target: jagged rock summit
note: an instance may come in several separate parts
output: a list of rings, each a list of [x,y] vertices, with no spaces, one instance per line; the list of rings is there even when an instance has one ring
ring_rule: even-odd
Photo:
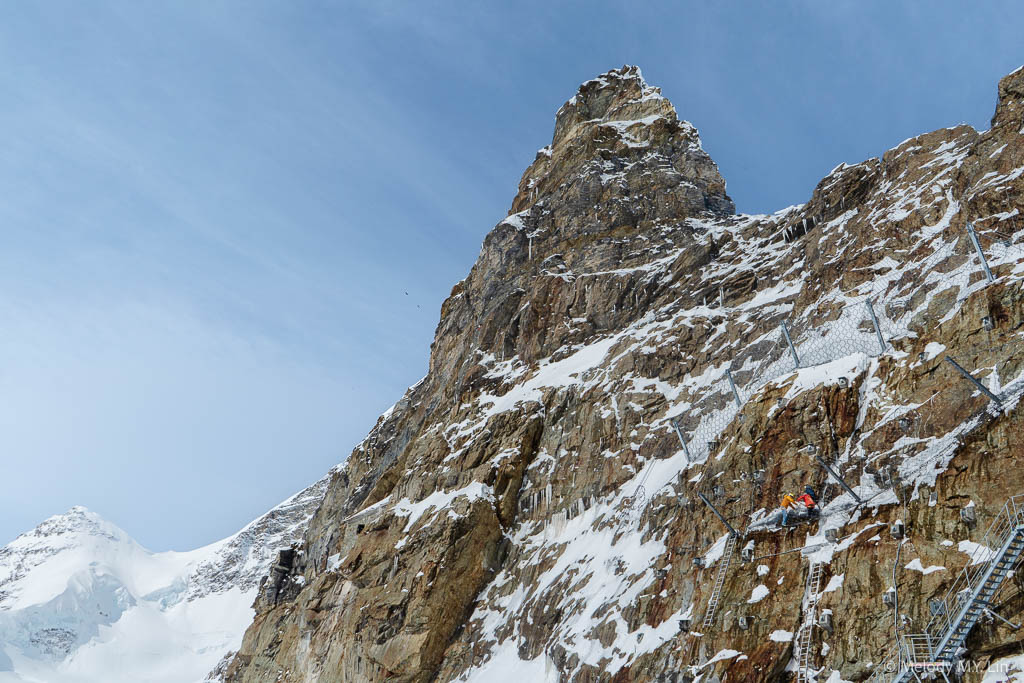
[[[725,183],[713,161],[702,149],[698,132],[689,122],[679,120],[671,102],[661,95],[660,89],[648,86],[637,66],[624,66],[584,83],[576,94],[558,110],[552,143],[539,151],[536,160],[524,174],[510,212],[517,212],[532,205],[537,198],[558,190],[563,197],[567,191],[578,195],[577,209],[588,199],[623,200],[628,198],[645,200],[645,213],[634,217],[634,224],[666,218],[679,219],[681,210],[690,215],[698,215],[707,211],[722,215],[734,213],[735,209],[725,190]],[[619,221],[630,222],[628,216],[618,216]]]
[[[524,173],[509,214],[487,235],[476,264],[443,304],[426,375],[381,419],[333,477],[304,538],[305,565],[288,571],[298,588],[262,600],[225,681],[577,681],[862,680],[872,674],[893,640],[930,629],[928,601],[949,591],[961,566],[988,561],[976,553],[987,538],[962,520],[996,516],[1005,497],[1024,491],[1019,401],[1024,385],[1024,248],[1019,216],[1024,158],[1021,70],[1002,80],[991,131],[962,126],[923,134],[865,163],[840,165],[817,185],[807,203],[767,216],[736,215],[716,165],[702,149],[697,131],[631,66],[589,80],[558,112],[553,139]],[[812,485],[823,501],[821,519],[788,531],[769,524],[782,493]],[[975,629],[968,645],[981,656],[1016,647],[1017,636],[999,625]],[[903,622],[883,601],[894,575]],[[948,356],[984,385],[986,394],[943,359]],[[849,489],[825,475],[826,462]]]

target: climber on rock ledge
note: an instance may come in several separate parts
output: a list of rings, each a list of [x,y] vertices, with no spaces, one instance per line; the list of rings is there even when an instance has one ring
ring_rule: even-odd
[[[804,493],[796,499],[796,502],[801,503],[805,506],[809,517],[813,519],[819,517],[820,517],[820,510],[817,505],[817,498],[813,489],[811,486],[807,485],[804,490]]]
[[[797,497],[789,493],[784,495],[778,508],[770,514],[753,522],[747,531],[755,531],[790,526],[790,520],[795,525],[818,519],[820,515],[820,509],[818,505],[817,497],[812,487],[808,485],[804,489],[804,493]]]
[[[787,526],[790,511],[795,509],[795,504],[796,500],[792,494],[788,493],[783,496],[780,506],[782,513],[782,518],[781,522],[782,526]]]
[[[783,511],[782,518],[782,526],[786,526],[791,509],[798,521],[813,520],[820,517],[820,510],[817,505],[817,501],[816,496],[812,487],[808,485],[804,488],[804,493],[798,497],[794,498],[792,494],[786,494],[783,499],[781,507]]]

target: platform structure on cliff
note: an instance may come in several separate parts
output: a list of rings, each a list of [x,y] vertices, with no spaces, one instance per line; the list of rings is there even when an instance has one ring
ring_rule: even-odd
[[[939,672],[943,675],[955,667],[962,654],[967,636],[983,615],[990,614],[994,598],[1024,553],[1024,494],[1009,498],[992,523],[966,566],[942,599],[932,604],[933,616],[923,633],[905,636],[892,653],[877,668],[869,683],[908,683],[924,672]]]
[[[809,566],[806,582],[804,600],[806,607],[802,624],[799,629],[796,640],[796,654],[798,665],[796,679],[798,683],[808,683],[813,680],[815,672],[812,668],[812,651],[814,635],[814,631],[817,625],[817,605],[821,590],[821,583],[824,570],[824,563],[812,561]]]
[[[717,571],[712,593],[709,599],[707,608],[703,622],[702,627],[705,631],[713,624],[720,601],[722,591],[731,560],[737,541],[737,535],[730,533],[727,539],[725,548]]]

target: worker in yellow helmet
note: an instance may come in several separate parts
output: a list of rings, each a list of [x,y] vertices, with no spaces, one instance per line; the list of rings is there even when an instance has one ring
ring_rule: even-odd
[[[786,526],[790,510],[795,508],[796,499],[791,493],[787,493],[782,497],[781,507],[783,511],[782,525]]]

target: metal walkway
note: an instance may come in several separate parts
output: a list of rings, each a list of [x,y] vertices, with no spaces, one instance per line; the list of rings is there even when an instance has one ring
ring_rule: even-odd
[[[802,624],[798,632],[796,642],[798,667],[796,679],[798,683],[808,683],[812,681],[816,673],[811,667],[812,650],[814,630],[817,624],[817,605],[821,590],[821,586],[824,564],[816,562],[809,566],[805,590],[805,602],[807,606]]]
[[[969,633],[983,615],[990,610],[994,597],[1024,552],[1024,494],[1008,499],[972,555],[971,562],[964,569],[942,599],[931,604],[933,615],[924,633],[905,636],[894,651],[877,668],[869,683],[906,683],[917,678],[917,672],[936,671],[946,672],[956,664],[958,650],[962,647]]]
[[[703,622],[702,630],[706,630],[713,623],[719,604],[722,590],[724,585],[725,579],[737,541],[737,536],[729,532],[723,555],[717,572],[712,594],[709,600],[708,605]]]

